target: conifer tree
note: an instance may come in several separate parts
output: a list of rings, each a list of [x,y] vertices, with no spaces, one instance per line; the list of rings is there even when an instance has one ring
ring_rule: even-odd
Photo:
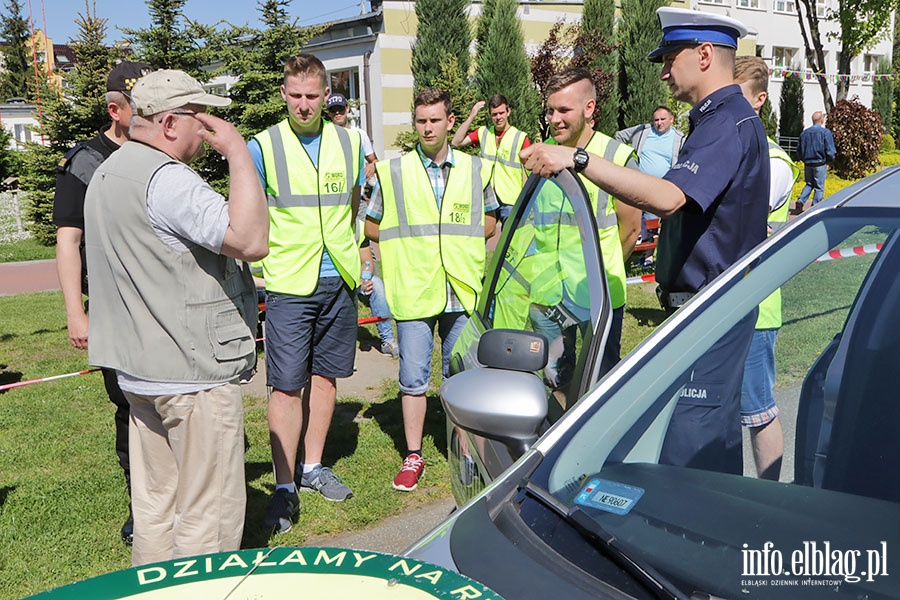
[[[661,65],[649,62],[646,58],[647,54],[656,48],[661,36],[656,9],[669,4],[663,0],[622,0],[622,22],[620,39],[623,45],[622,56],[622,101],[623,128],[650,121],[655,107],[666,103],[667,95],[667,88],[659,79]]]
[[[582,27],[585,32],[596,32],[610,47],[616,43],[615,22],[615,0],[584,0],[583,8]],[[616,82],[617,76],[609,88],[607,97],[598,103],[597,115],[595,129],[611,136],[619,129],[619,117],[621,97]],[[607,73],[617,74],[619,70],[619,49],[617,46],[611,53],[597,55],[590,63],[590,69]]]
[[[540,103],[538,93],[531,79],[530,62],[525,52],[522,31],[516,15],[518,0],[489,0],[491,21],[486,26],[487,34],[477,47],[475,74],[479,99],[486,100],[495,94],[501,94],[507,98],[513,111],[511,120],[515,126],[533,137],[537,134]],[[459,105],[456,109],[457,116],[464,118],[469,107]],[[480,32],[485,18],[483,14],[478,24]],[[487,124],[487,119],[482,119],[483,123]]]
[[[215,36],[214,28],[191,21],[184,16],[182,9],[188,0],[146,0],[151,20],[151,27],[144,29],[122,29],[135,51],[135,59],[148,63],[155,69],[174,69],[183,70],[200,81],[207,81],[211,75],[202,68],[209,65],[215,57],[207,41]]]
[[[240,77],[227,92],[233,104],[216,112],[236,126],[244,137],[248,138],[286,118],[285,102],[280,95],[284,66],[288,58],[300,53],[310,38],[323,28],[319,26],[304,28],[297,24],[298,19],[289,17],[288,10],[292,0],[260,0],[257,5],[263,28],[232,27],[210,39],[209,47],[222,61],[222,66],[215,73],[239,73]],[[204,158],[200,169],[214,187],[224,193],[227,189],[227,163],[218,153],[210,152]]]
[[[47,245],[54,244],[56,227],[52,224],[52,203],[55,184],[55,167],[62,155],[74,144],[94,136],[102,126],[109,121],[105,99],[105,82],[112,64],[113,53],[103,43],[106,33],[106,19],[98,18],[85,0],[85,13],[79,15],[75,22],[79,28],[79,37],[72,43],[78,62],[78,69],[69,74],[68,81],[70,85],[67,98],[47,85],[46,73],[41,69],[41,103],[38,116],[39,128],[35,133],[44,139],[46,146],[35,142],[28,143],[23,158],[23,167],[20,185],[29,201],[28,218],[30,231],[37,240]]]
[[[415,11],[417,18],[417,38],[412,50],[412,70],[415,90],[434,86],[435,81],[440,77],[442,65],[446,65],[449,57],[454,57],[463,78],[467,79],[470,69],[470,60],[469,47],[472,41],[472,33],[466,13],[470,0],[418,0],[415,4]]]
[[[798,77],[785,75],[782,83],[779,106],[780,125],[779,132],[779,137],[791,137],[798,138],[804,127],[804,116],[803,81]]]
[[[763,124],[767,137],[777,141],[778,125],[778,119],[775,113],[769,98],[767,97],[760,109],[760,118]]]
[[[0,38],[5,43],[0,49],[4,66],[0,75],[0,100],[4,101],[9,98],[20,97],[31,99],[33,95],[33,70],[30,66],[30,62],[28,54],[28,43],[30,36],[28,24],[22,13],[22,5],[20,0],[6,0],[5,10],[0,18]]]
[[[891,78],[876,77],[873,83],[873,95],[872,108],[881,115],[885,133],[892,133],[893,109],[893,92],[894,84]],[[891,63],[885,59],[878,62],[877,75],[891,74],[892,69]]]

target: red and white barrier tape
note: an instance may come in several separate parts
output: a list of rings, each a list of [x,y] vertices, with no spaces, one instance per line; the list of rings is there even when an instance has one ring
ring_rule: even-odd
[[[99,371],[99,367],[66,374],[12,383],[8,384],[0,385],[0,392],[19,387],[71,377]],[[373,323],[389,319],[389,317],[373,317],[364,318],[358,319],[358,325]],[[264,338],[257,338],[256,342],[264,341]]]
[[[101,370],[98,368],[94,368],[66,374],[19,382],[2,385],[0,385],[0,392],[10,389],[38,383],[61,379],[95,372]]]
[[[871,244],[832,250],[819,257],[815,262],[824,262],[838,259],[871,254],[875,254],[881,250],[883,245],[882,243]],[[655,282],[655,274],[647,274],[645,275],[631,277],[626,279],[626,285]]]

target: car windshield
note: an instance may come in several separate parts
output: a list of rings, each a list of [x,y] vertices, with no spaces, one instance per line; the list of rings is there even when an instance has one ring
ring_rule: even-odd
[[[899,215],[892,210],[849,206],[812,215],[751,257],[740,274],[712,283],[715,293],[701,295],[682,308],[571,409],[570,414],[537,445],[547,456],[531,479],[569,507],[581,509],[615,538],[619,547],[650,564],[687,595],[697,592],[728,598],[822,597],[826,590],[855,598],[896,597],[900,592],[893,563],[887,562],[900,548],[900,398],[893,377],[900,368],[900,254]],[[660,464],[659,457],[678,398],[697,394],[690,381],[695,364],[734,325],[774,292],[781,295],[780,327],[756,327],[776,331],[774,395],[785,442],[779,482],[758,478],[747,427],[743,427],[743,476]],[[543,521],[533,518],[530,524],[539,530]],[[528,510],[523,503],[522,514],[528,523]]]

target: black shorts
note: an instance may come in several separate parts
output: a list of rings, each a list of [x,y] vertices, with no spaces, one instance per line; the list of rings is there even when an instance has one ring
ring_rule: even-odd
[[[311,374],[332,378],[350,377],[353,373],[357,332],[357,307],[355,295],[345,284],[341,277],[320,278],[317,289],[309,296],[298,296],[269,292],[266,298],[266,356],[267,384],[275,389],[288,392],[305,388]]]

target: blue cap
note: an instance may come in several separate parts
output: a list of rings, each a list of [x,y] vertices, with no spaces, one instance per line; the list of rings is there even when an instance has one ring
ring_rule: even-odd
[[[726,47],[737,48],[737,40],[747,35],[749,31],[745,25],[736,19],[720,15],[691,10],[668,7],[662,7],[656,10],[663,33],[659,46],[646,56],[652,62],[662,62],[663,55],[684,46],[692,46],[707,42]]]
[[[348,105],[347,101],[344,95],[339,93],[332,93],[328,98],[326,102],[326,110],[336,106],[345,108],[346,109]]]

